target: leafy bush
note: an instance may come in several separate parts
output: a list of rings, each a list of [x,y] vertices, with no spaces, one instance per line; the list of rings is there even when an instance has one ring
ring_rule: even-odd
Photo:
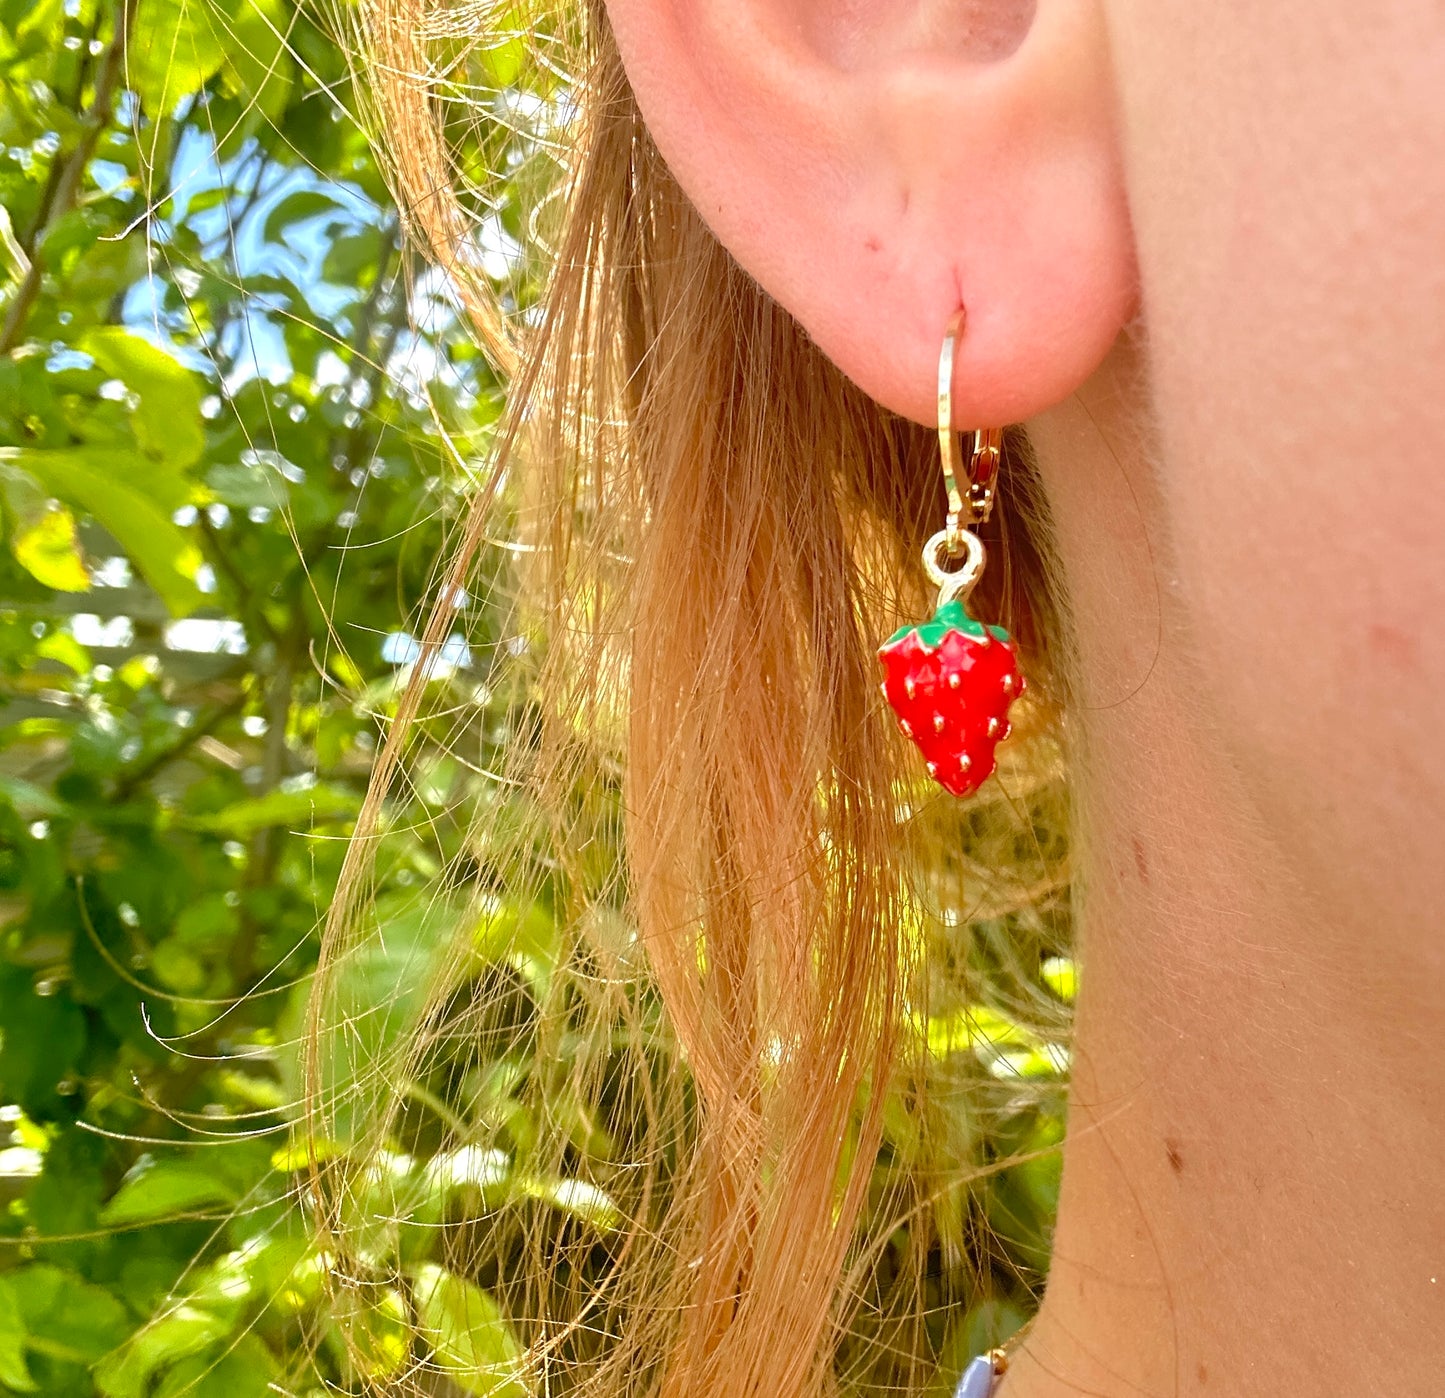
[[[460,1070],[383,1084],[406,1103],[390,1141],[348,1168],[366,1246],[344,1259],[315,1241],[308,1194],[312,1153],[355,1151],[347,1135],[309,1147],[291,1132],[301,1094],[297,1046],[318,937],[383,728],[418,649],[409,621],[436,597],[434,573],[501,408],[502,386],[474,348],[447,288],[405,252],[380,165],[361,131],[345,58],[328,28],[286,0],[0,0],[0,637],[0,1391],[130,1398],[356,1390],[425,1364],[471,1394],[525,1394],[530,1321],[509,1311],[506,1260],[469,1264],[454,1240],[476,1220],[529,1209],[604,1256],[623,1216],[626,1142],[568,1076],[475,1042]],[[524,902],[467,841],[474,811],[527,800],[492,775],[515,743],[518,690],[496,685],[495,658],[525,651],[503,608],[505,552],[498,551],[432,671],[433,708],[406,798],[389,811],[368,942],[335,987],[353,1031],[322,1050],[329,1088],[362,1117],[380,1110],[376,1065],[415,1029],[420,997],[460,934],[471,951],[459,975],[512,977],[507,1045],[567,995],[560,927],[568,891],[543,870]],[[947,1178],[1023,1151],[1023,1164],[940,1192],[877,1267],[876,1339],[887,1333],[891,1291],[921,1270],[935,1311],[903,1363],[904,1377],[944,1388],[969,1355],[1021,1323],[1046,1260],[1061,1122],[1060,1053],[1014,1019],[965,996],[957,979],[941,986],[897,1083],[878,1181],[904,1169]],[[514,172],[487,224],[488,268],[520,305],[537,295],[520,186],[536,172],[514,52],[501,45],[468,55],[495,117],[461,133],[463,166]],[[979,940],[974,971],[1022,960],[1072,994],[1058,951],[1066,890],[1052,909],[1003,911]],[[562,1169],[538,1168],[528,1153],[537,1111],[566,1116],[573,1147]],[[617,864],[615,790],[603,780],[596,860]],[[436,892],[460,861],[485,898]],[[635,995],[662,1034],[657,1008],[638,972]],[[914,1104],[948,1119],[923,1136]]]

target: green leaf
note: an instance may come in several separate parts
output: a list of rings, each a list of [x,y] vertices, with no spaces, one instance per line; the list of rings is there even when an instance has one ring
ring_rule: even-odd
[[[173,937],[162,940],[153,948],[150,959],[151,969],[156,979],[168,989],[182,996],[198,996],[205,987],[208,979],[205,964],[196,954]]]
[[[610,1196],[600,1188],[584,1180],[573,1178],[547,1179],[524,1179],[519,1180],[518,1186],[522,1191],[551,1205],[602,1231],[611,1231],[621,1226],[622,1213]]]
[[[74,639],[73,635],[65,631],[54,631],[37,641],[34,652],[37,658],[48,659],[64,665],[78,677],[88,676],[93,668],[89,652]]]
[[[288,228],[328,213],[339,213],[343,208],[334,197],[323,190],[304,188],[290,193],[276,203],[267,216],[264,227],[265,238],[270,242],[280,241]]]
[[[74,517],[64,506],[51,499],[30,476],[11,468],[0,468],[0,490],[11,526],[10,545],[16,560],[42,584],[60,591],[81,592],[89,589],[91,580],[82,558]]]
[[[72,1126],[54,1136],[46,1152],[43,1172],[30,1188],[26,1198],[26,1221],[41,1237],[93,1234],[99,1230],[99,1208],[103,1195],[109,1192],[109,1183],[103,1175],[107,1145],[100,1138]],[[77,1235],[74,1240],[47,1247],[49,1261],[62,1261],[81,1273],[94,1264],[95,1257],[105,1244]]]
[[[13,1285],[8,1277],[0,1275],[0,1386],[20,1392],[34,1392],[36,1387],[26,1365],[24,1354],[25,1331]]]
[[[542,903],[532,902],[519,907],[515,901],[488,895],[483,902],[471,944],[479,963],[509,962],[522,972],[540,993],[544,993],[561,954],[561,935],[555,917]]]
[[[428,1189],[444,1196],[458,1189],[471,1188],[483,1193],[505,1183],[510,1172],[511,1164],[509,1156],[501,1150],[472,1145],[438,1154],[427,1163],[424,1173]]]
[[[224,85],[228,93],[253,107],[269,122],[278,122],[285,110],[294,78],[294,66],[286,42],[287,16],[275,0],[241,0],[234,24],[223,74]]]
[[[350,287],[364,284],[369,273],[374,273],[385,255],[382,230],[370,225],[332,240],[327,250],[323,264],[323,276],[329,281]]]
[[[513,86],[525,70],[528,56],[525,35],[527,31],[526,23],[513,11],[495,24],[496,32],[507,36],[499,41],[493,40],[479,51],[478,58],[489,84],[499,90]]]
[[[343,1349],[349,1367],[360,1370],[369,1380],[392,1378],[404,1368],[410,1355],[412,1334],[403,1298],[396,1289],[346,1287],[332,1301],[332,1314],[345,1341]]]
[[[522,1375],[522,1347],[494,1299],[479,1288],[434,1264],[419,1265],[414,1274],[414,1294],[421,1333],[433,1350],[433,1358],[458,1386],[483,1398],[528,1398]]]
[[[8,211],[0,206],[0,288],[6,288],[13,283],[17,283],[30,271],[30,260],[16,238]]]
[[[205,948],[222,946],[238,932],[241,914],[223,892],[217,891],[204,895],[181,911],[175,922],[174,936],[185,944]]]
[[[206,1349],[229,1334],[233,1324],[231,1320],[190,1304],[179,1304],[168,1309],[138,1330],[122,1348],[109,1355],[95,1370],[95,1384],[107,1398],[145,1398],[153,1376],[179,1361]]]
[[[127,85],[136,93],[147,113],[154,117],[168,116],[181,100],[201,88],[221,67],[227,54],[207,0],[147,0],[138,19],[137,33],[127,48]]]
[[[14,30],[18,40],[44,41],[47,45],[60,42],[58,31],[63,26],[64,10],[63,0],[31,0],[21,8],[22,18]]]
[[[164,350],[122,327],[101,327],[82,336],[78,346],[106,372],[125,384],[140,400],[131,420],[141,449],[163,463],[179,469],[191,465],[201,456],[205,443],[202,413],[203,383],[199,376]],[[188,492],[180,498],[163,501],[174,509],[187,502]]]
[[[219,500],[234,508],[245,509],[260,507],[279,509],[286,505],[288,484],[280,474],[266,462],[259,461],[252,465],[220,464],[212,467],[205,475],[206,484]]]
[[[299,1132],[287,1144],[273,1153],[271,1163],[273,1169],[286,1173],[307,1169],[313,1164],[332,1159],[344,1154],[344,1147],[339,1143],[328,1140],[309,1140]]]
[[[158,1161],[152,1156],[142,1156],[102,1211],[102,1221],[111,1225],[163,1220],[238,1202],[234,1190],[209,1166],[197,1160]]]
[[[202,557],[188,535],[171,520],[171,511],[163,502],[174,498],[177,478],[160,465],[126,452],[98,449],[47,450],[28,448],[0,448],[0,471],[7,466],[24,471],[66,504],[88,513],[112,535],[175,616],[193,611],[203,598],[194,580]]]
[[[297,791],[274,791],[262,796],[236,802],[214,813],[189,817],[184,822],[186,828],[244,838],[264,828],[283,827],[308,832],[315,824],[350,821],[360,809],[362,797],[358,792],[339,787],[317,786]]]
[[[17,968],[0,968],[0,1024],[5,1028],[0,1040],[0,1100],[16,1103],[33,1115],[54,1110],[57,1083],[68,1073],[85,1046],[87,1036],[84,1015],[68,995],[37,995],[31,974]]]
[[[77,1364],[91,1364],[123,1342],[131,1326],[124,1305],[108,1291],[58,1267],[40,1264],[9,1273],[20,1318],[27,1331],[31,1348],[38,1348],[34,1341],[40,1341],[49,1355]]]
[[[55,505],[15,531],[10,544],[16,560],[42,584],[58,591],[80,592],[89,591],[91,580],[82,558],[74,517],[64,506]]]
[[[450,968],[446,959],[457,925],[457,909],[451,901],[429,894],[395,894],[378,900],[371,911],[374,921],[370,934],[336,961],[332,975],[315,986],[298,985],[289,1014],[293,1022],[286,1035],[293,1045],[282,1054],[284,1079],[293,1098],[309,1090],[302,1080],[299,1047],[308,999],[318,996],[326,1030],[316,1046],[320,1101],[318,1115],[321,1132],[335,1141],[350,1142],[369,1132],[391,1088],[386,1075],[401,1071],[399,1063],[431,997],[439,991],[439,970]]]
[[[1026,1052],[1037,1047],[1037,1039],[1027,1028],[986,1006],[974,1004],[946,1015],[930,1016],[918,1023],[924,1034],[930,1055],[941,1059],[959,1051],[974,1051],[986,1062],[1007,1050],[1020,1049]]]
[[[21,778],[0,771],[0,798],[10,804],[23,819],[30,820],[58,815],[65,810],[64,805],[43,788]]]
[[[196,1353],[184,1359],[172,1368],[156,1391],[155,1398],[271,1398],[278,1390],[273,1386],[279,1376],[277,1364],[265,1345],[253,1335],[242,1335],[220,1353]]]
[[[410,1222],[432,1229],[442,1222],[448,1210],[459,1205],[461,1213],[478,1216],[505,1203],[518,1192],[511,1177],[511,1158],[500,1150],[469,1145],[434,1156],[422,1169],[415,1190],[408,1202],[407,1217]]]
[[[328,1289],[328,1276],[334,1258],[314,1248],[310,1218],[301,1214],[290,1216],[288,1229],[247,1243],[246,1266],[252,1278],[255,1294],[265,1298],[267,1306],[296,1313],[317,1303]]]
[[[1043,962],[1040,971],[1040,978],[1059,998],[1067,1003],[1072,1003],[1076,997],[1078,985],[1078,972],[1075,960],[1070,957],[1050,957]]]

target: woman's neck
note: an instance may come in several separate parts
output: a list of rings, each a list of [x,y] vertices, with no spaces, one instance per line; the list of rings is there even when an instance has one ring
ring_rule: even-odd
[[[1209,678],[1192,656],[1191,615],[1207,602],[1183,595],[1170,564],[1167,473],[1146,437],[1148,388],[1133,349],[1124,343],[1078,397],[1030,425],[1053,504],[1076,619],[1082,978],[1062,1200],[1046,1303],[1003,1388],[1007,1398],[1051,1398],[1068,1393],[1177,1395],[1439,1394],[1445,1363],[1445,1054],[1429,1035],[1439,1011],[1383,926],[1369,942],[1347,933],[1295,878],[1248,799],[1211,711]]]

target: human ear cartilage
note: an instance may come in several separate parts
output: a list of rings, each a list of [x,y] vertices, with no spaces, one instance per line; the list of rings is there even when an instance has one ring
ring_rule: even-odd
[[[952,385],[955,348],[966,321],[962,307],[950,319],[939,361],[938,400],[940,449],[948,503],[946,527],[930,538],[923,550],[923,567],[939,590],[935,613],[929,621],[900,628],[877,652],[886,674],[881,688],[903,731],[921,749],[930,775],[949,792],[962,798],[975,792],[995,769],[997,745],[1010,734],[1009,709],[1026,687],[1018,663],[1018,646],[1005,629],[978,622],[965,605],[986,564],[985,548],[972,529],[987,520],[994,502],[1002,433],[998,428],[975,431],[966,492],[960,492],[961,452],[952,422]]]

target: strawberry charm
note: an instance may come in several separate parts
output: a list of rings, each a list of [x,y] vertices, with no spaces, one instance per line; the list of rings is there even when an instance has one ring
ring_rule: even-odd
[[[932,536],[923,549],[923,569],[939,590],[934,616],[925,623],[902,627],[877,652],[886,674],[881,688],[903,731],[921,749],[930,775],[949,792],[961,798],[973,794],[996,768],[996,746],[1010,734],[1009,709],[1026,687],[1018,665],[1018,646],[1005,629],[975,621],[965,603],[985,568],[985,548],[973,530],[991,518],[1003,448],[1003,432],[999,427],[973,430],[967,471],[953,423],[953,385],[956,351],[968,317],[960,305],[948,321],[938,365],[938,431],[943,482],[948,507],[945,528]]]
[[[973,794],[995,769],[995,748],[1009,733],[1008,709],[1025,688],[1017,661],[1018,645],[1002,627],[985,625],[969,616],[961,597],[945,598],[930,621],[901,628],[878,651],[886,675],[880,689],[897,715],[901,729],[921,750],[931,776],[951,794],[961,797]]]

